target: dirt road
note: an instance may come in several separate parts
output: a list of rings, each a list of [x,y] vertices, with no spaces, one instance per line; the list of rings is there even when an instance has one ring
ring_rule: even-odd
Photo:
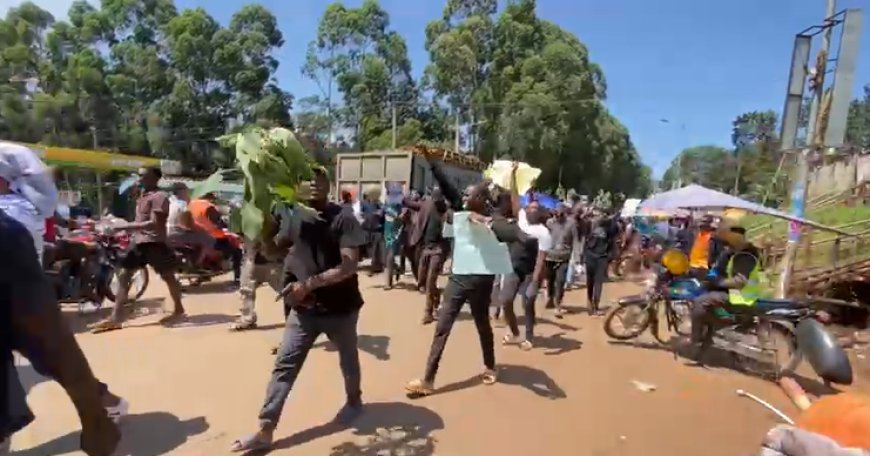
[[[739,388],[755,393],[792,415],[797,411],[774,385],[724,369],[703,369],[689,366],[666,351],[609,343],[601,328],[601,320],[574,313],[559,321],[545,314],[538,331],[542,337],[533,351],[498,346],[499,384],[484,387],[476,379],[483,366],[473,323],[466,317],[456,324],[437,377],[441,393],[414,402],[404,397],[403,383],[422,374],[434,326],[419,326],[423,297],[407,290],[383,291],[373,279],[363,278],[365,305],[359,324],[364,393],[368,410],[352,429],[338,429],[326,424],[344,400],[337,356],[322,340],[308,358],[276,432],[278,455],[504,455],[684,455],[727,456],[753,454],[762,435],[776,422],[773,414],[734,393]],[[156,325],[159,296],[166,296],[162,284],[152,282],[145,308],[153,313],[137,317],[122,331],[98,335],[85,334],[82,324],[90,319],[70,315],[71,323],[80,330],[79,340],[98,376],[131,403],[120,454],[140,456],[173,455],[219,456],[227,453],[232,440],[254,429],[273,360],[269,350],[280,338],[282,310],[266,287],[258,295],[261,330],[236,334],[227,330],[238,305],[238,296],[207,285],[184,295],[190,322],[172,329]],[[76,413],[60,387],[37,377],[26,363],[18,368],[29,389],[29,402],[38,420],[13,438],[13,455],[22,456],[77,454],[78,426]],[[606,287],[607,300],[636,291],[636,285],[614,283]],[[566,303],[581,306],[585,300],[582,291],[569,292]],[[632,379],[657,386],[654,392],[639,392]]]

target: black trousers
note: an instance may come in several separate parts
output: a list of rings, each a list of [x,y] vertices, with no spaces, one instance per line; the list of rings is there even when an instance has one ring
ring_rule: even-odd
[[[567,273],[567,269],[569,265],[569,259],[562,261],[553,261],[549,260],[545,261],[546,269],[547,295],[548,296],[547,305],[554,304],[561,305],[563,299],[566,283]]]
[[[607,279],[607,270],[609,263],[608,257],[602,258],[588,257],[585,260],[586,276],[587,281],[586,285],[588,306],[590,311],[597,311],[599,308],[603,286]]]
[[[428,382],[434,382],[443,352],[453,326],[464,304],[468,302],[478,332],[485,368],[494,370],[495,364],[493,332],[490,323],[488,312],[494,280],[494,275],[451,275],[445,288],[442,306],[439,312],[434,335],[427,362],[424,380]]]

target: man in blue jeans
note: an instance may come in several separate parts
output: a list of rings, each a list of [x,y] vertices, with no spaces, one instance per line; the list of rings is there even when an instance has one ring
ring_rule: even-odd
[[[235,452],[263,451],[271,448],[274,430],[280,418],[284,404],[311,348],[320,334],[325,334],[337,349],[346,392],[346,402],[335,417],[337,422],[347,424],[357,417],[363,409],[360,385],[361,376],[357,342],[357,322],[363,299],[359,289],[357,270],[359,248],[366,244],[366,236],[350,208],[327,201],[330,183],[324,171],[318,169],[310,183],[310,198],[307,204],[318,212],[315,218],[304,209],[294,210],[290,221],[279,234],[275,244],[291,246],[284,264],[287,284],[279,296],[284,296],[285,307],[289,307],[282,342],[278,350],[272,376],[267,388],[265,400],[259,414],[259,429],[253,434],[236,440],[231,449]]]

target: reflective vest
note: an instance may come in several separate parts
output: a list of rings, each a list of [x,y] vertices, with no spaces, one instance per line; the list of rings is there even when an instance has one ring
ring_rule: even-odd
[[[216,239],[219,239],[225,237],[225,233],[209,219],[208,214],[210,208],[215,208],[214,204],[204,199],[196,199],[189,202],[187,208],[191,215],[195,224],[200,228]]]
[[[748,278],[747,282],[744,287],[739,290],[729,289],[729,304],[737,306],[752,306],[762,295],[763,289],[762,284],[763,276],[759,263],[756,258],[756,263]],[[726,273],[728,277],[733,277],[733,268],[734,258],[738,255],[749,255],[748,253],[742,252],[736,252],[729,260],[726,269]]]

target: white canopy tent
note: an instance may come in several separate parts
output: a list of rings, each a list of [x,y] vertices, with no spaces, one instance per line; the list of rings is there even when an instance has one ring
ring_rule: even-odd
[[[784,212],[774,209],[695,184],[691,184],[682,188],[657,194],[640,203],[640,209],[656,210],[693,209],[718,210],[731,209],[738,209],[757,214],[763,214],[810,226],[815,228],[840,234],[846,236],[853,236],[853,234],[842,230],[788,214]]]

